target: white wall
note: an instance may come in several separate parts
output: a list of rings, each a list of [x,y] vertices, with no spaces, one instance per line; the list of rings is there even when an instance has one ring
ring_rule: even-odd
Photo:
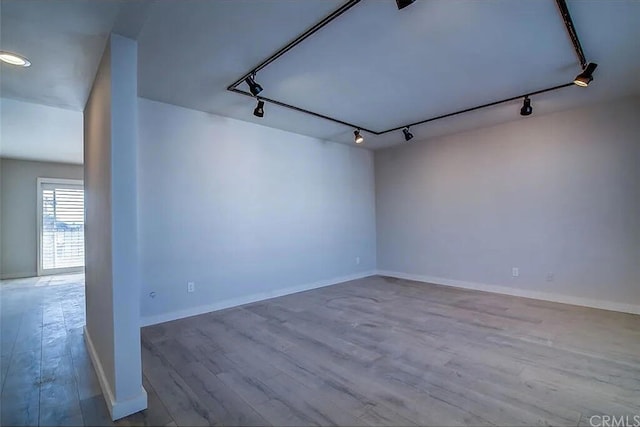
[[[140,237],[143,322],[147,324],[165,320],[369,274],[376,269],[373,155],[370,151],[322,141],[292,133],[151,101],[139,99],[139,153]],[[187,294],[188,281],[195,282],[196,292]]]
[[[83,117],[81,111],[75,111],[5,98],[0,98],[0,157],[65,163],[82,164],[83,160],[82,134],[83,130]]]
[[[0,216],[1,220],[0,247],[1,254],[0,273],[1,278],[33,277],[37,275],[37,181],[37,177],[83,179],[83,167],[79,165],[28,161],[2,158],[0,162]]]
[[[85,333],[91,357],[112,418],[117,419],[146,408],[146,394],[142,386],[139,304],[140,293],[138,268],[137,187],[137,42],[112,34],[100,64],[84,113],[85,135],[85,180],[86,326]]]
[[[378,268],[385,273],[448,284],[481,288],[516,294],[631,310],[640,309],[640,101],[636,98],[538,117],[532,116],[506,124],[375,152]],[[512,278],[512,267],[519,267],[520,277]],[[547,281],[548,273],[553,273],[553,281]]]
[[[111,244],[111,208],[110,204],[111,182],[111,88],[110,43],[108,44],[102,58],[84,112],[84,158],[85,172],[84,176],[85,194],[85,276],[86,310],[86,333],[91,344],[90,351],[95,355],[92,359],[102,385],[109,388],[105,396],[113,395],[112,386],[115,382],[115,374],[113,326],[113,306],[111,260],[112,255]]]

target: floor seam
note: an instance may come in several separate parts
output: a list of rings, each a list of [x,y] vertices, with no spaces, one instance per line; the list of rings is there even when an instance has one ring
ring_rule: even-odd
[[[1,385],[0,390],[0,395],[4,394],[4,389],[15,355],[15,346],[18,339],[19,333],[22,326],[22,322],[24,317],[24,313],[22,313],[20,317],[20,325],[15,337],[11,346],[11,350],[9,358],[9,361],[7,365],[7,373],[4,378]]]
[[[40,426],[41,422],[40,417],[41,419],[41,410],[42,388],[43,362],[43,352],[44,330],[44,307],[42,307],[42,315],[41,326],[42,330],[41,334],[40,355],[40,362],[38,384],[38,425]]]

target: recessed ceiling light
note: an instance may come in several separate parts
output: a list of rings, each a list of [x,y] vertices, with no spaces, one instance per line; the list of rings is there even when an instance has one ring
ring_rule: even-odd
[[[0,61],[4,62],[11,65],[25,67],[29,67],[32,63],[24,57],[15,53],[4,51],[0,51]]]

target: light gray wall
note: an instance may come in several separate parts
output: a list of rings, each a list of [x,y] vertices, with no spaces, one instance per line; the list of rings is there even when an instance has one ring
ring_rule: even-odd
[[[111,80],[110,42],[105,50],[84,110],[85,222],[85,282],[86,304],[86,326],[106,379],[112,388],[115,381],[113,323],[113,303],[111,261],[112,254],[111,233],[112,235],[111,208]]]
[[[139,168],[141,273],[142,281],[142,316],[160,320],[196,312],[197,308],[218,307],[231,301],[240,302],[252,297],[264,298],[294,287],[318,284],[375,270],[375,217],[373,155],[370,151],[322,141],[292,133],[151,101],[139,99],[140,135]],[[195,282],[196,292],[187,294],[188,281]]]
[[[111,182],[112,258],[114,338],[116,375],[115,391],[117,400],[123,403],[129,413],[120,413],[125,416],[143,409],[147,407],[146,394],[142,386],[142,373],[140,335],[140,289],[138,235],[138,187],[137,182],[138,142],[137,53],[137,41],[117,35],[111,35]],[[132,399],[140,400],[141,392],[144,396],[144,407],[130,408],[126,402]]]
[[[137,190],[137,45],[135,41],[116,35],[111,35],[96,76],[84,113],[85,134],[84,143],[85,184],[86,300],[86,329],[93,347],[91,353],[112,418],[116,419],[146,408],[146,394],[142,387],[139,304],[140,293],[138,267]]]
[[[375,154],[378,269],[420,276],[448,279],[599,300],[640,305],[640,101],[636,98],[538,117],[532,116],[506,124],[380,151]],[[512,277],[512,267],[519,267],[520,277]],[[548,273],[554,273],[553,281],[547,281]]]
[[[83,167],[79,165],[9,159],[3,158],[0,162],[1,234],[1,266],[0,277],[5,278],[31,277],[37,275],[37,177],[77,179],[83,179]]]

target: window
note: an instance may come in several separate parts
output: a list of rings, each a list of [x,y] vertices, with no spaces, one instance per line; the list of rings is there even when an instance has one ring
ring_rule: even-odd
[[[83,182],[79,180],[38,178],[38,228],[39,240],[38,275],[83,271],[84,263],[84,197]]]

